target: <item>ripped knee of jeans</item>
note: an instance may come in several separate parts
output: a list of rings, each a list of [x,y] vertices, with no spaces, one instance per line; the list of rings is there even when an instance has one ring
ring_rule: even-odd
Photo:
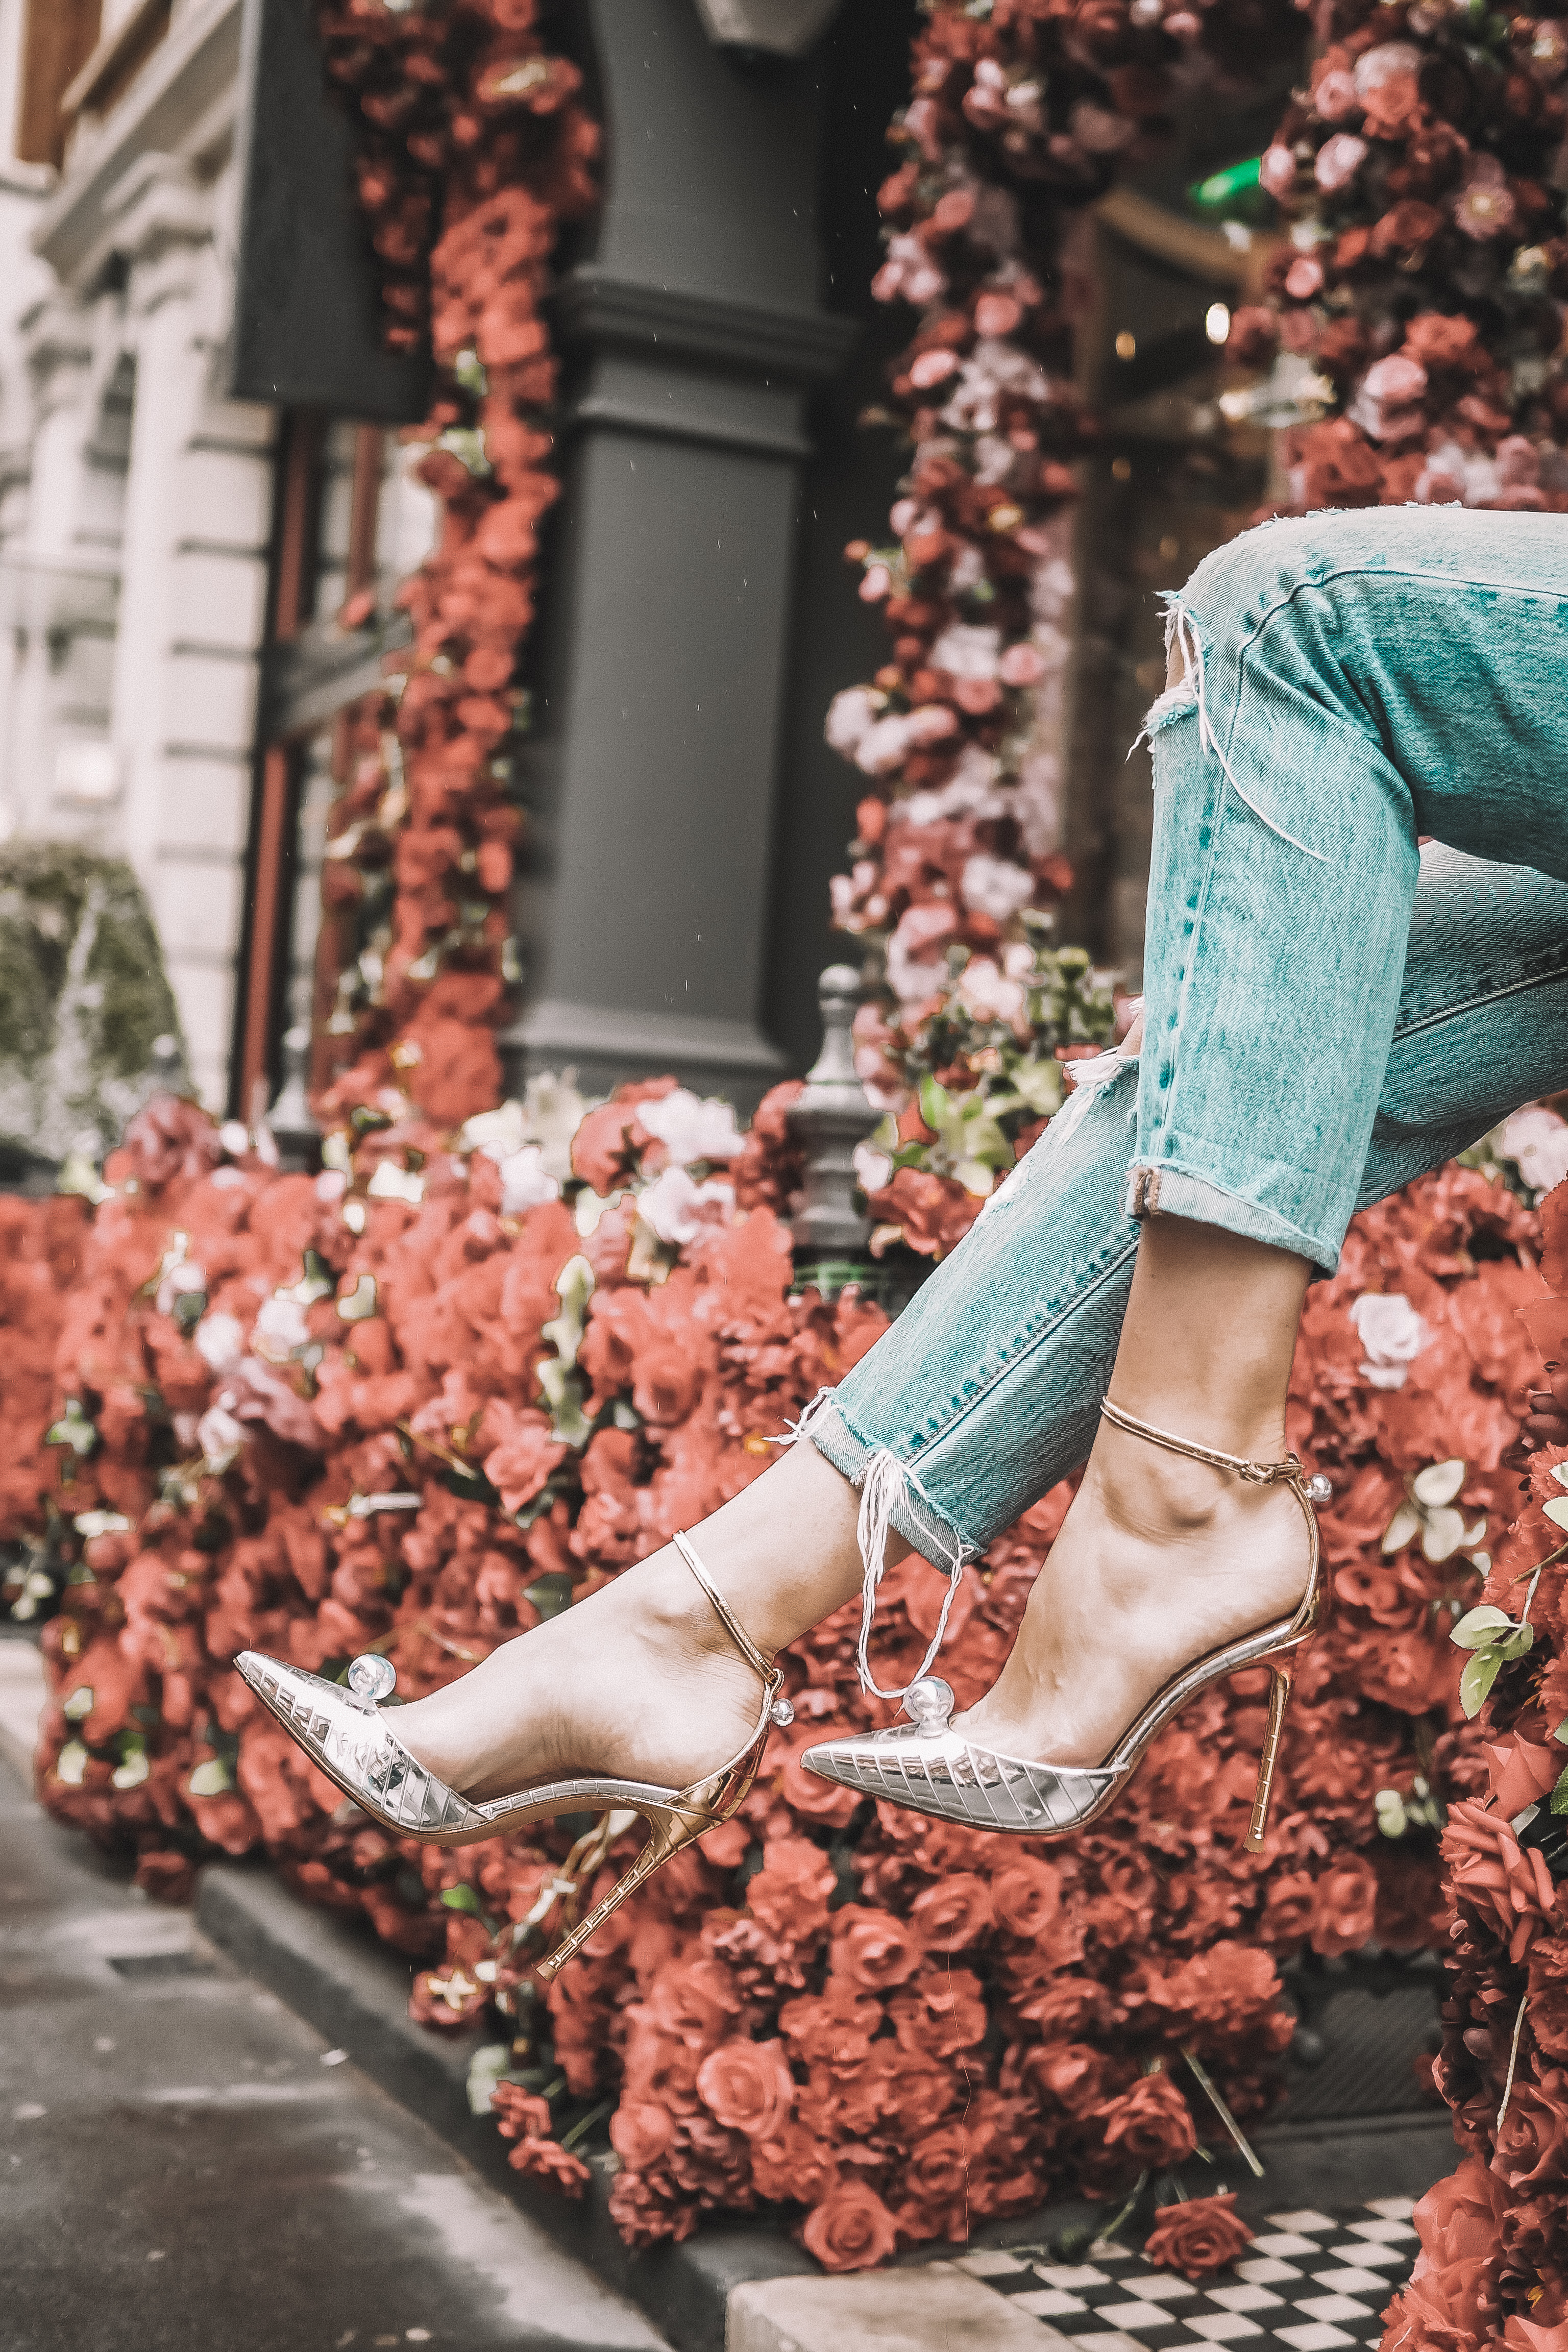
[[[1151,738],[1163,726],[1183,716],[1197,711],[1199,706],[1196,687],[1189,672],[1176,684],[1166,688],[1153,702],[1145,715],[1142,732]]]

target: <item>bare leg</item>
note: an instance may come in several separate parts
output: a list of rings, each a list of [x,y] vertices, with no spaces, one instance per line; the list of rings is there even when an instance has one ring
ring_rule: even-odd
[[[1180,1663],[1292,1609],[1304,1581],[1304,1539],[1297,1507],[1287,1494],[1251,1486],[1102,1427],[1083,1486],[1037,1586],[1016,1646],[996,1686],[968,1720],[1005,1751],[1067,1762],[1099,1762],[1146,1699]],[[506,1644],[460,1682],[399,1713],[398,1734],[424,1763],[471,1796],[498,1794],[561,1770],[589,1769],[681,1785],[738,1748],[755,1722],[759,1687],[674,1549],[666,1549],[556,1622]],[[1225,1451],[1262,1459],[1283,1454],[1285,1386],[1309,1271],[1303,1261],[1209,1226],[1170,1218],[1144,1227],[1111,1392],[1130,1412]],[[858,1590],[858,1494],[809,1444],[797,1447],[692,1533],[700,1557],[763,1649],[783,1648]],[[889,1561],[908,1552],[895,1533]]]
[[[1228,1640],[1291,1613],[1305,1586],[1307,1542],[1299,1507],[1285,1489],[1251,1486],[1101,1423],[1083,1483],[1032,1593],[1016,1644],[992,1692],[965,1717],[965,1727],[1004,1753],[1065,1763],[1098,1764],[1173,1670]],[[1186,1219],[1154,1219],[1144,1224],[1110,1390],[1114,1402],[1139,1418],[1222,1452],[1271,1461],[1286,1454],[1284,1400],[1310,1267],[1300,1257]]]
[[[505,1644],[459,1682],[397,1713],[398,1736],[426,1765],[470,1797],[507,1793],[533,1780],[577,1769],[679,1786],[724,1761],[755,1727],[761,1688],[673,1546],[659,1551],[563,1616]],[[756,1482],[690,1532],[698,1556],[754,1642],[771,1654],[844,1603],[861,1585],[857,1491],[809,1443],[794,1446]],[[896,1533],[889,1541],[889,1562],[906,1557],[909,1548]]]

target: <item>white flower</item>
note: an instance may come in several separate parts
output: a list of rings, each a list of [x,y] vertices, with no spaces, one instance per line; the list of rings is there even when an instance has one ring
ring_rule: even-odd
[[[1008,920],[1019,908],[1027,904],[1034,891],[1034,878],[1030,870],[1008,860],[977,853],[967,860],[962,874],[962,890],[965,905],[973,911],[984,913],[1001,924]]]
[[[246,1433],[244,1425],[222,1406],[214,1404],[200,1417],[195,1428],[195,1441],[207,1463],[218,1462],[237,1450],[245,1442]]]
[[[1533,1105],[1515,1112],[1503,1124],[1497,1139],[1500,1155],[1516,1161],[1524,1182],[1538,1192],[1548,1191],[1568,1178],[1568,1123],[1544,1106]]]
[[[637,1105],[637,1118],[643,1129],[666,1145],[672,1160],[683,1166],[700,1160],[716,1161],[731,1160],[741,1150],[743,1139],[736,1129],[733,1106],[717,1097],[700,1098],[689,1089],[680,1088],[665,1097]]]
[[[462,1127],[459,1138],[460,1149],[467,1152],[480,1151],[499,1163],[521,1149],[527,1138],[522,1102],[511,1098],[490,1111],[470,1117]]]
[[[1002,634],[998,627],[952,623],[946,628],[931,647],[930,661],[932,667],[947,670],[956,677],[983,679],[994,676],[1000,656]]]
[[[847,757],[853,757],[862,740],[885,707],[886,696],[864,687],[854,687],[837,693],[830,704],[825,728],[825,738],[830,748]]]
[[[324,1170],[316,1177],[314,1189],[317,1199],[324,1203],[330,1204],[340,1200],[346,1190],[348,1180],[345,1172],[340,1170]]]
[[[236,1318],[225,1313],[216,1312],[205,1315],[194,1333],[194,1344],[215,1374],[220,1377],[233,1369],[245,1351],[245,1339],[242,1327]]]
[[[561,1185],[544,1166],[544,1155],[539,1144],[528,1144],[497,1161],[502,1189],[500,1213],[503,1216],[515,1217],[536,1206],[559,1199]]]
[[[866,775],[881,775],[890,772],[901,765],[908,754],[912,740],[911,714],[902,714],[882,719],[868,729],[860,740],[854,756],[855,765]]]
[[[889,942],[887,966],[888,982],[902,1004],[917,1003],[938,993],[945,982],[948,974],[945,960],[931,961],[915,957],[899,931],[895,931]]]
[[[853,1164],[857,1179],[863,1192],[868,1195],[880,1192],[890,1181],[893,1171],[892,1159],[887,1154],[876,1150],[868,1143],[863,1141],[856,1147],[853,1156]]]
[[[1428,1345],[1433,1334],[1404,1294],[1366,1294],[1357,1298],[1349,1310],[1365,1355],[1360,1370],[1373,1387],[1394,1391],[1405,1384],[1410,1361]]]
[[[257,1317],[255,1334],[258,1352],[276,1360],[309,1345],[310,1332],[304,1307],[283,1292],[277,1292],[263,1304]]]
[[[959,983],[958,997],[964,1009],[979,1020],[996,1019],[1011,1022],[1024,1010],[1025,992],[1017,979],[1005,976],[992,958],[974,955],[965,966]]]
[[[183,1295],[205,1293],[207,1286],[205,1271],[194,1263],[183,1261],[167,1268],[159,1284],[155,1300],[157,1311],[165,1316],[173,1314],[177,1298]]]
[[[677,1246],[689,1244],[705,1228],[726,1225],[733,1215],[734,1189],[727,1182],[713,1178],[697,1185],[682,1166],[671,1165],[637,1198],[637,1213],[661,1241]]]

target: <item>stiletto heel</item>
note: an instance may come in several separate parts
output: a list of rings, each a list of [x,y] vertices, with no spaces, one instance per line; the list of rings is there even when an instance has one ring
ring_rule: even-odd
[[[1106,1397],[1100,1412],[1117,1427],[1170,1451],[1231,1472],[1249,1484],[1288,1486],[1308,1523],[1310,1552],[1306,1589],[1293,1617],[1225,1645],[1177,1673],[1151,1701],[1102,1764],[1094,1768],[1034,1762],[986,1749],[951,1726],[954,1695],[946,1683],[933,1677],[914,1683],[905,1699],[911,1723],[806,1748],[800,1760],[814,1774],[856,1791],[967,1826],[1052,1839],[1075,1832],[1103,1814],[1124,1790],[1152,1741],[1186,1704],[1215,1681],[1239,1670],[1268,1664],[1273,1670],[1269,1719],[1247,1845],[1255,1852],[1263,1842],[1296,1653],[1315,1630],[1321,1608],[1321,1554],[1314,1505],[1329,1500],[1332,1489],[1322,1476],[1309,1477],[1295,1454],[1275,1463],[1256,1463],[1202,1447],[1126,1414]]]
[[[417,1762],[378,1706],[394,1690],[396,1672],[388,1660],[372,1654],[353,1660],[343,1686],[261,1654],[243,1652],[234,1660],[237,1670],[316,1766],[353,1802],[391,1832],[452,1848],[480,1842],[537,1819],[585,1811],[628,1811],[645,1819],[649,1837],[616,1885],[539,1965],[536,1973],[547,1982],[626,1897],[678,1851],[734,1815],[753,1784],[772,1727],[793,1722],[795,1710],[782,1694],[784,1672],[752,1643],[709,1578],[686,1536],[677,1534],[673,1542],[741,1653],[763,1682],[763,1696],[756,1727],[744,1746],[717,1770],[680,1790],[605,1777],[575,1777],[532,1787],[505,1797],[473,1804]]]
[[[1245,1843],[1248,1851],[1258,1852],[1265,1843],[1275,1770],[1292,1686],[1292,1667],[1288,1664],[1273,1668],[1270,1690],[1268,1723],[1261,1759],[1251,1820]]]

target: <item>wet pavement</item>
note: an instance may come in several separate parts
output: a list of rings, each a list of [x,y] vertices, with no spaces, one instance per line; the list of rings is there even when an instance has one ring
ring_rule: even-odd
[[[0,2352],[361,2352],[421,2344],[459,2352],[655,2352],[665,2342],[639,2313],[569,2258],[446,2146],[195,1932],[188,1914],[146,1901],[83,1840],[48,1822],[0,1761]]]

